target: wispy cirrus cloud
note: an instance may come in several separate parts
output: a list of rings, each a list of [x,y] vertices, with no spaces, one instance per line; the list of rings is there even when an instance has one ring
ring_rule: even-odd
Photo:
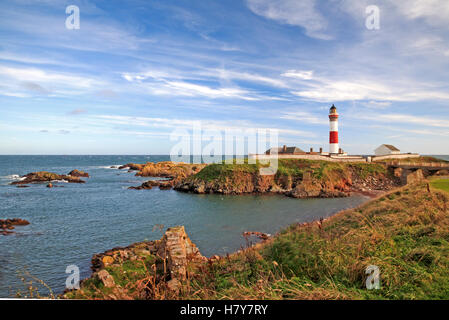
[[[308,35],[315,38],[327,40],[333,38],[325,32],[327,27],[327,21],[317,9],[315,0],[304,0],[300,1],[292,0],[281,0],[277,1],[263,0],[247,0],[248,7],[255,13],[266,18],[278,21],[286,24],[303,27]]]
[[[298,79],[305,80],[309,80],[313,79],[313,74],[315,73],[311,70],[307,71],[295,70],[289,70],[281,74],[281,76]]]
[[[353,118],[367,120],[374,122],[390,123],[403,124],[411,124],[423,126],[427,127],[444,128],[449,128],[449,119],[444,119],[426,116],[417,116],[408,114],[384,113],[379,113],[361,114],[356,114],[348,115]],[[420,133],[418,131],[414,133]]]
[[[14,93],[19,96],[22,95],[25,97],[35,94],[48,94],[61,96],[74,95],[78,95],[90,90],[95,87],[99,87],[105,84],[103,81],[85,76],[69,74],[58,72],[50,71],[38,68],[31,68],[0,66],[0,79],[7,87],[10,94]]]
[[[298,122],[299,123],[306,123],[324,125],[328,125],[328,120],[321,114],[314,114],[309,112],[303,111],[290,111],[286,112],[283,112],[281,116],[280,115],[280,119],[293,120]]]

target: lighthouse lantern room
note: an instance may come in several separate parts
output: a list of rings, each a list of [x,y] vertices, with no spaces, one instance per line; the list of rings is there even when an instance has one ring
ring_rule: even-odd
[[[330,109],[329,116],[330,126],[329,153],[332,154],[339,154],[339,150],[338,131],[338,118],[339,116],[337,112],[337,108],[333,105]]]

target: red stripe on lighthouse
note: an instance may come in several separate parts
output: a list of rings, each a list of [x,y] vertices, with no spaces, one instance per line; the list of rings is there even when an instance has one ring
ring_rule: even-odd
[[[333,144],[334,143],[338,143],[338,131],[330,131],[330,138],[329,143]]]

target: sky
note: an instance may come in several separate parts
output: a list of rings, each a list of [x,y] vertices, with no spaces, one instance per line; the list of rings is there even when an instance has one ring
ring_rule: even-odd
[[[372,154],[380,144],[393,144],[404,152],[418,152],[424,154],[449,154],[449,1],[445,0],[277,0],[204,0],[56,1],[9,0],[0,2],[0,154],[168,154],[177,142],[171,135],[175,132],[191,132],[194,125],[200,125],[204,132],[222,132],[228,130],[277,129],[279,145],[328,150],[329,133],[328,112],[332,103],[339,109],[340,146],[349,154]],[[79,29],[68,29],[66,8],[71,4],[79,8]],[[379,8],[379,28],[367,28],[367,21],[372,18],[372,11],[366,11],[371,4]]]

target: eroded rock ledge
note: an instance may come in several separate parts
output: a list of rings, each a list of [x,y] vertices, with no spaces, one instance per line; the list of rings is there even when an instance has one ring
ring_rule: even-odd
[[[36,172],[30,173],[22,177],[23,179],[19,181],[15,181],[10,184],[15,185],[20,185],[32,183],[39,183],[55,181],[60,181],[64,180],[70,183],[85,183],[85,181],[80,179],[79,176],[72,176],[71,174],[65,175],[58,174],[44,171],[39,171],[41,172]],[[79,170],[75,170],[70,173],[79,173],[86,174],[86,173],[78,171]]]
[[[94,295],[101,288],[102,298],[113,299],[125,299],[137,296],[141,298],[153,298],[157,287],[163,286],[170,291],[176,292],[180,287],[181,283],[189,277],[190,273],[195,271],[197,266],[209,260],[201,255],[200,251],[187,235],[183,226],[168,228],[161,240],[141,242],[133,244],[127,247],[118,247],[93,256],[91,268],[93,272],[91,277],[81,282],[79,290],[65,292],[62,297],[69,298],[81,298]]]
[[[14,230],[16,225],[17,226],[23,226],[28,225],[31,223],[28,221],[23,219],[16,218],[12,219],[3,219],[5,220],[0,219],[0,234],[3,235],[7,235],[15,233],[14,232],[10,230]]]
[[[195,164],[179,163],[168,161],[164,161],[156,163],[148,162],[145,164],[135,164],[129,163],[118,168],[121,169],[125,169],[138,170],[135,176],[148,177],[153,177],[166,178],[166,180],[151,180],[144,183],[141,186],[133,187],[128,188],[130,189],[140,190],[145,189],[151,189],[154,187],[158,187],[161,189],[170,189],[184,180],[188,177],[200,172],[207,164]]]

